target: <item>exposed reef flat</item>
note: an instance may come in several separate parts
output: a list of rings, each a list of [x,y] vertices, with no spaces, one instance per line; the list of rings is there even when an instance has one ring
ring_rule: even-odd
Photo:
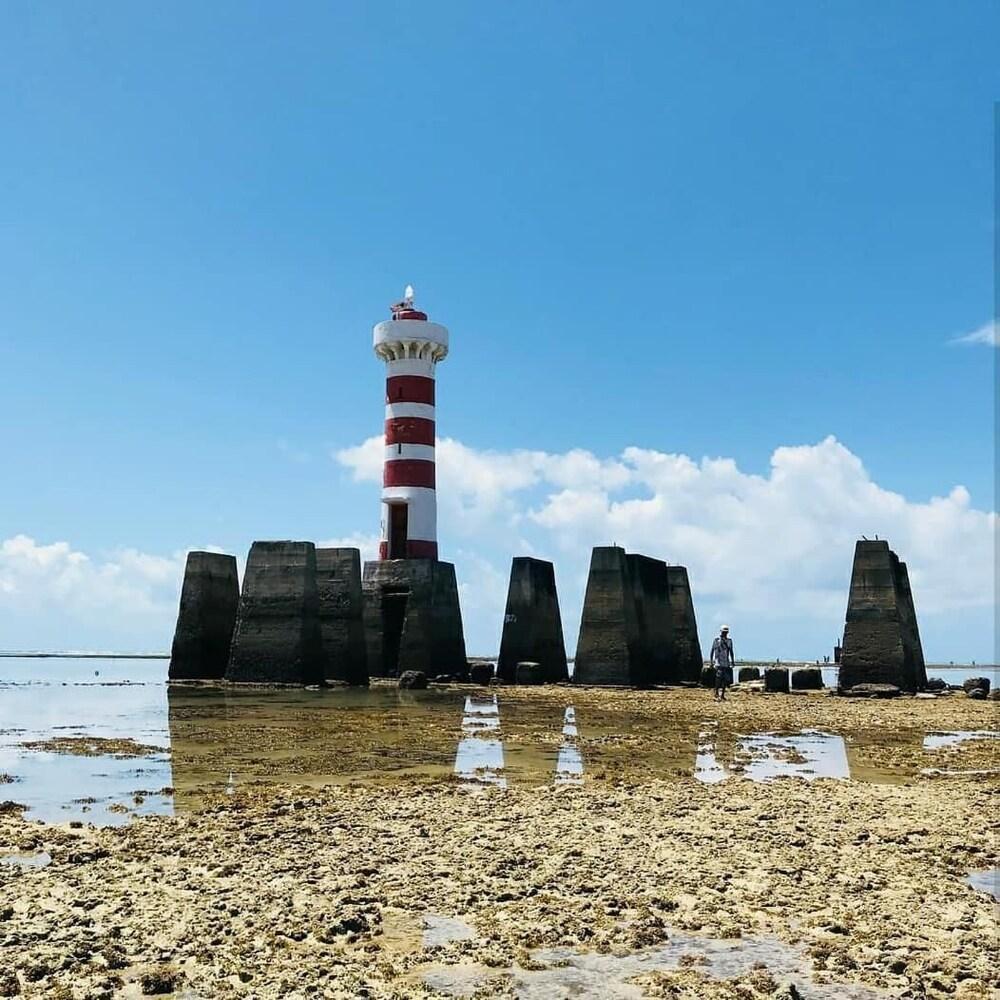
[[[139,996],[145,986],[200,997],[494,997],[561,994],[556,984],[578,964],[623,970],[614,995],[751,1000],[791,996],[789,979],[802,997],[989,997],[997,984],[996,902],[964,881],[969,872],[997,868],[1000,850],[989,829],[1000,804],[1000,782],[987,775],[922,776],[929,761],[948,760],[947,771],[996,762],[1000,740],[947,739],[925,746],[915,732],[967,733],[991,730],[996,706],[962,697],[861,702],[819,694],[787,696],[739,693],[719,707],[702,691],[636,692],[539,687],[530,690],[500,689],[502,699],[525,699],[557,712],[571,689],[577,719],[608,704],[635,723],[620,735],[622,765],[587,771],[581,784],[496,787],[426,777],[312,788],[257,786],[209,800],[205,809],[175,817],[140,818],[121,828],[47,826],[0,814],[0,855],[52,858],[45,866],[0,865],[0,987],[29,996],[78,997]],[[679,718],[697,728],[708,716],[744,732],[813,729],[873,734],[850,749],[872,767],[899,765],[908,774],[897,783],[790,779],[703,784],[682,770],[666,778],[640,766],[650,737]],[[722,948],[762,955],[768,969],[714,964]],[[682,954],[632,973],[628,960],[671,949]],[[426,726],[420,741],[454,741],[448,727]],[[801,958],[801,967],[781,961],[783,943]]]

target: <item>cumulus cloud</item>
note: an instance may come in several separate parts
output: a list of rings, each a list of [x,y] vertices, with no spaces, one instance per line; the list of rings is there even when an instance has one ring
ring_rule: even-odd
[[[961,485],[927,501],[913,501],[874,482],[859,458],[833,436],[817,443],[775,448],[766,476],[745,472],[730,458],[694,458],[633,446],[608,459],[580,449],[554,454],[531,450],[481,451],[449,438],[439,440],[437,457],[442,550],[462,555],[456,561],[474,652],[489,652],[498,639],[509,558],[528,553],[556,562],[569,649],[573,648],[591,547],[616,544],[688,567],[705,632],[719,619],[742,619],[761,648],[775,655],[821,655],[842,628],[854,541],[862,536],[887,538],[908,565],[922,622],[938,617],[940,628],[929,629],[945,645],[949,615],[975,613],[987,629],[994,600],[992,562],[996,514],[972,508],[968,492]],[[379,482],[382,464],[382,439],[374,438],[335,456],[359,482]]]
[[[176,610],[185,557],[183,552],[167,556],[152,555],[133,548],[122,548],[96,560],[64,541],[42,543],[21,533],[0,542],[0,620],[4,625],[4,647],[52,648],[65,644],[76,646],[90,639],[105,649],[114,644],[117,636],[129,636],[154,648],[167,645]]]
[[[980,345],[996,347],[1000,347],[1000,324],[993,320],[970,332],[953,338],[949,343],[963,345]]]

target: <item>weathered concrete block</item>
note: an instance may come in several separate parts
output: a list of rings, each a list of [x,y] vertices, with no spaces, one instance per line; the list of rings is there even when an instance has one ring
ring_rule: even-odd
[[[638,641],[634,593],[625,552],[622,548],[614,546],[593,548],[575,659],[574,682],[584,684],[629,685],[633,683],[632,666],[636,656]]]
[[[976,700],[985,700],[988,695],[988,691],[982,688],[974,688],[967,690],[966,694],[968,698]]]
[[[671,616],[671,631],[672,639],[668,683],[698,682],[703,662],[703,658],[699,640],[695,612],[687,570],[684,566],[667,565],[668,594]]]
[[[632,585],[635,604],[636,637],[632,650],[631,676],[633,685],[643,687],[677,682],[681,679],[672,662],[673,644],[672,611],[669,598],[670,587],[666,562],[639,554],[626,554],[626,560]]]
[[[364,602],[364,624],[369,674],[373,676],[395,677],[408,670],[418,670],[432,676],[447,673],[461,680],[468,677],[468,667],[456,577],[453,564],[431,559],[374,560],[365,564],[362,583]]]
[[[252,544],[247,564],[226,679],[234,682],[322,684],[324,665],[319,620],[319,601],[316,580],[316,552],[312,542],[259,541]]]
[[[412,670],[406,670],[399,674],[397,685],[400,689],[411,689],[415,690],[426,689],[428,685],[427,675],[422,671]]]
[[[706,688],[710,689],[715,687],[716,675],[716,670],[714,666],[706,665],[701,668],[700,679],[700,686]]]
[[[355,548],[316,548],[316,576],[319,605],[319,621],[322,643],[325,679],[355,685],[368,685],[368,674],[364,632],[360,553]]]
[[[478,661],[470,664],[469,673],[469,679],[471,683],[484,686],[488,685],[494,676],[493,666],[486,662]]]
[[[906,566],[900,562],[886,541],[860,540],[856,545],[838,681],[838,688],[845,689],[862,684],[890,684],[912,693],[926,684],[926,672]]]
[[[738,672],[738,680],[740,683],[752,681],[756,681],[761,679],[761,674],[758,667],[741,667]]]
[[[545,682],[555,683],[568,680],[567,661],[553,563],[528,557],[514,557],[512,564],[497,670],[497,675],[506,683],[515,683],[517,662],[532,661],[539,663]]]
[[[791,674],[791,688],[795,690],[820,690],[824,687],[821,669],[818,667],[807,667],[793,670]]]
[[[524,661],[516,663],[515,674],[515,683],[521,685],[539,685],[545,682],[544,674],[541,666],[538,662]]]
[[[223,678],[229,659],[239,600],[239,589],[236,560],[230,555],[192,550],[187,556],[168,673],[169,680],[206,680]]]
[[[767,692],[782,693],[789,693],[789,672],[787,668],[777,667],[767,667],[764,672],[764,689]]]

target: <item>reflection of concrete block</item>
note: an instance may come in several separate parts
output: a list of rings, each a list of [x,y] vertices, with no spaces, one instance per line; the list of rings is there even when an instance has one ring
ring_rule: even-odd
[[[365,564],[362,585],[364,600],[364,625],[369,673],[373,676],[396,677],[408,670],[424,671],[429,677],[447,673],[461,680],[469,676],[457,583],[453,564],[431,559],[401,559],[369,562]]]
[[[669,683],[698,682],[703,661],[689,579],[686,568],[682,566],[667,565],[668,595],[671,613],[671,624],[672,644],[669,674]]]
[[[268,541],[253,543],[248,559],[226,679],[235,682],[318,684],[323,682],[323,656],[318,613],[319,603],[316,582],[316,552],[311,542]]]
[[[553,563],[528,557],[517,557],[512,560],[510,579],[496,675],[506,683],[515,683],[517,663],[521,661],[532,661],[539,664],[544,681],[552,683],[568,680],[567,663]]]
[[[764,689],[766,692],[783,693],[788,693],[789,689],[789,673],[787,668],[773,667],[767,667],[764,672]]]
[[[839,689],[851,688],[861,684],[889,684],[911,692],[925,687],[926,672],[907,569],[886,542],[861,540],[856,545],[838,681]]]
[[[316,553],[316,572],[319,603],[319,621],[323,647],[324,676],[327,681],[339,681],[354,685],[368,684],[368,677],[362,609],[361,565],[359,551],[353,548],[317,548]]]
[[[188,553],[168,673],[169,680],[220,679],[224,676],[228,662],[239,600],[239,589],[236,560],[233,556],[209,552],[193,551]]]
[[[621,547],[594,547],[592,555],[577,646],[573,679],[575,683],[592,684],[631,685],[632,681],[632,665],[636,654],[637,636],[634,593],[625,552]]]

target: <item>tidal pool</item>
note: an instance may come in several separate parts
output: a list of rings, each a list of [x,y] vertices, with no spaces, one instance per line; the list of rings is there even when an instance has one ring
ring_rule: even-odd
[[[914,779],[915,771],[872,767],[863,749],[884,743],[883,733],[840,733],[809,729],[767,732],[744,731],[706,698],[704,709],[690,691],[683,711],[645,712],[641,699],[626,710],[620,702],[589,699],[569,686],[532,693],[436,686],[424,691],[402,691],[387,682],[369,688],[316,690],[166,686],[163,661],[0,660],[0,776],[6,776],[3,797],[26,806],[28,817],[53,822],[80,820],[98,825],[121,824],[138,814],[170,814],[199,808],[207,793],[235,792],[252,783],[288,783],[317,786],[333,783],[394,781],[429,777],[451,780],[471,790],[520,784],[576,785],[589,780],[638,780],[691,776],[707,783],[731,779],[832,778],[882,782]],[[989,732],[922,732],[905,735],[905,739],[930,747],[995,736]],[[669,693],[653,692],[648,698],[669,698]]]

